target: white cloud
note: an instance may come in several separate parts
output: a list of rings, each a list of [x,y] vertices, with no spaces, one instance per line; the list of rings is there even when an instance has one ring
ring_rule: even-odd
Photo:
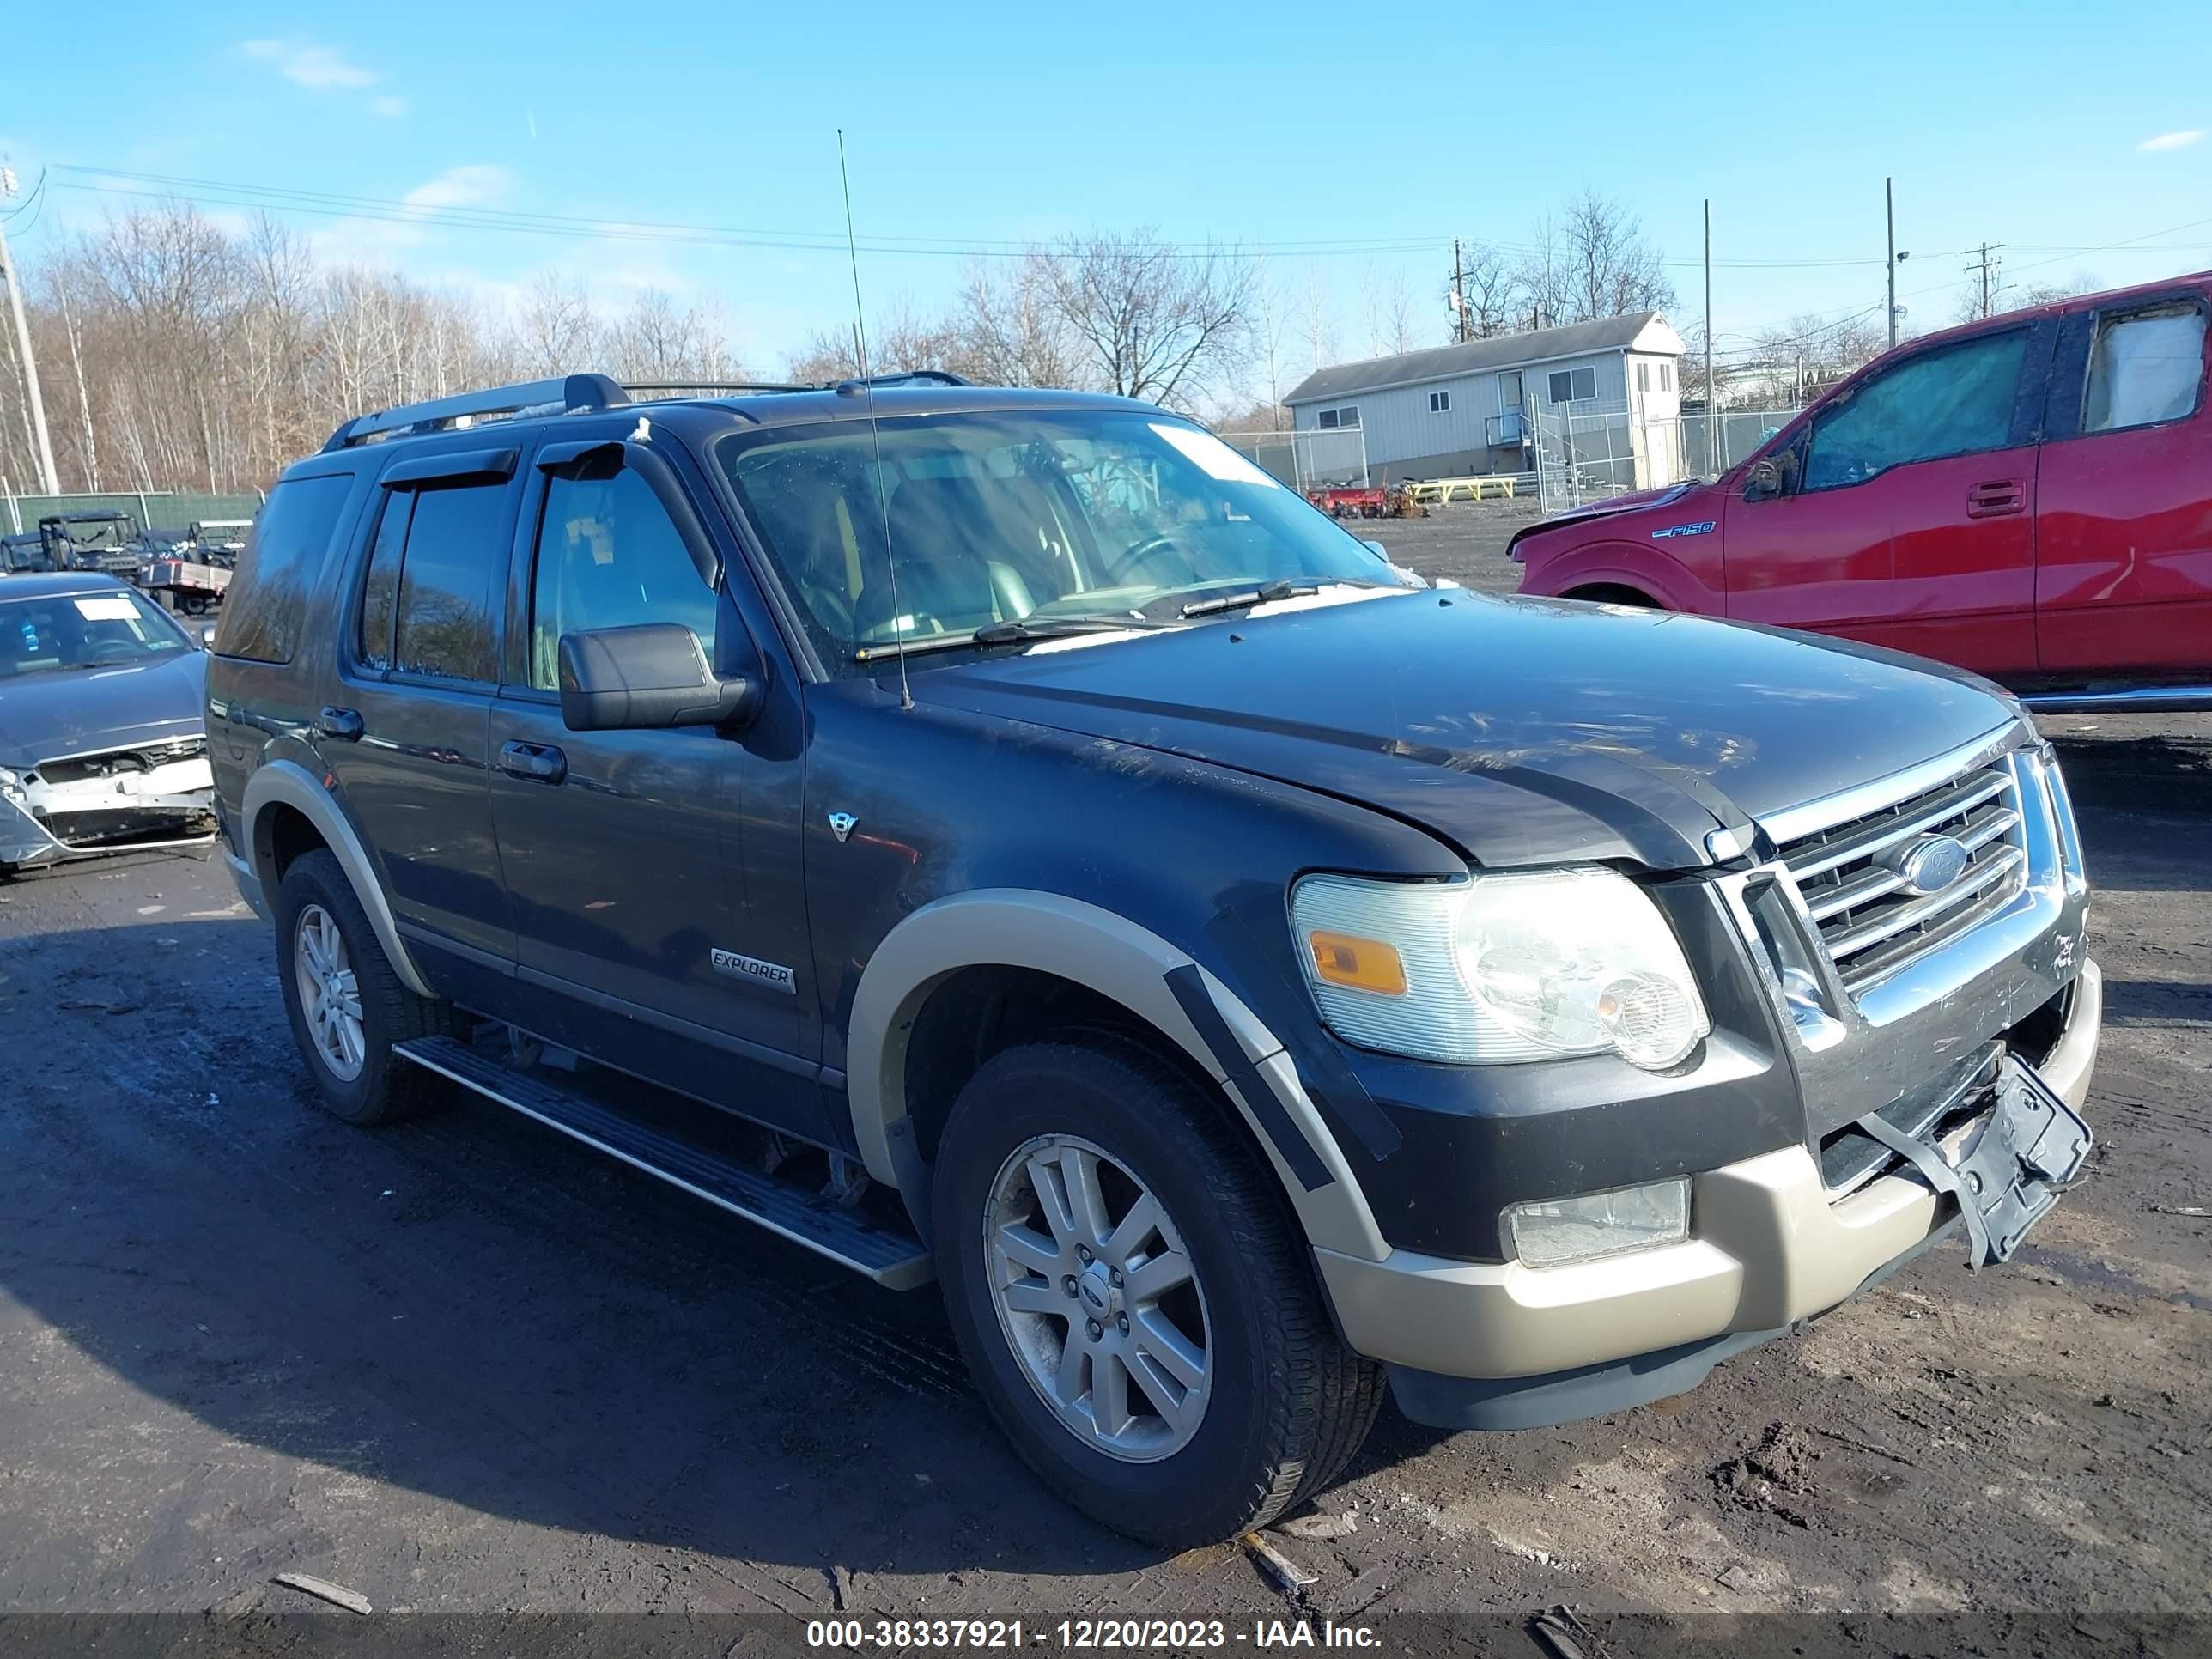
[[[479,204],[505,193],[511,180],[507,169],[492,164],[465,164],[451,169],[407,192],[403,199],[411,207],[423,210]]]
[[[2181,130],[2156,136],[2142,143],[2137,148],[2142,152],[2160,152],[2186,149],[2197,143],[2206,137],[2203,130]]]
[[[370,99],[368,106],[371,113],[379,117],[389,118],[398,118],[405,114],[410,106],[405,98],[392,95],[383,95]]]
[[[411,263],[409,255],[429,244],[437,230],[436,210],[482,204],[507,192],[513,178],[505,168],[488,164],[468,164],[454,167],[404,192],[405,210],[388,218],[344,217],[331,221],[307,233],[310,245],[319,259],[331,265],[405,266]]]
[[[243,42],[243,49],[249,57],[273,64],[284,77],[302,87],[317,90],[333,88],[358,89],[374,84],[379,78],[374,73],[354,63],[333,48],[290,40],[264,39]]]

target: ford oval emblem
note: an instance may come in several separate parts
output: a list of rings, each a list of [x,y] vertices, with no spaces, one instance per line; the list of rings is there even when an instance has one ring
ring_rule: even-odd
[[[1894,866],[1908,890],[1921,896],[1931,896],[1949,888],[1965,874],[1972,854],[1963,843],[1951,836],[1930,833],[1906,845]]]

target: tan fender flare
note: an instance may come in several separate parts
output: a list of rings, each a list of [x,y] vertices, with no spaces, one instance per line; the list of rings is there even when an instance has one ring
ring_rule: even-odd
[[[273,759],[258,767],[246,785],[241,806],[245,854],[273,906],[277,872],[264,861],[258,830],[263,813],[279,804],[296,809],[311,822],[338,861],[369,920],[382,950],[403,982],[417,996],[435,997],[405,948],[370,855],[333,798],[313,775],[295,762]]]
[[[1333,1135],[1301,1085],[1285,1048],[1221,981],[1170,943],[1102,908],[1058,895],[1018,889],[991,889],[939,899],[902,920],[877,948],[862,975],[848,1022],[847,1084],[856,1146],[871,1176],[896,1188],[900,1184],[891,1143],[893,1126],[905,1116],[905,1049],[915,1020],[935,987],[961,969],[984,965],[1023,968],[1070,980],[1111,999],[1171,1039],[1224,1089],[1280,1180],[1313,1245],[1376,1261],[1389,1254],[1371,1212]],[[1211,1042],[1194,1023],[1168,976],[1181,970],[1184,988],[1202,987],[1220,1021]],[[1276,1143],[1282,1133],[1301,1136],[1327,1178],[1314,1177],[1312,1161],[1291,1147],[1310,1174],[1303,1178]],[[1242,1051],[1224,1062],[1216,1048],[1231,1042]],[[1263,1090],[1273,1098],[1248,1098]]]

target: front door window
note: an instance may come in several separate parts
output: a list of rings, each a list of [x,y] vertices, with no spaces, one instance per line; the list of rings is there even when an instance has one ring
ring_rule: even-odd
[[[628,468],[549,477],[536,554],[531,633],[530,684],[538,690],[557,690],[558,642],[562,634],[659,622],[690,626],[713,659],[716,609],[714,595],[667,512],[642,476]]]
[[[1812,491],[1858,484],[1900,465],[2006,447],[2009,445],[2021,365],[2028,339],[2028,331],[2018,328],[1920,354],[1874,376],[1814,419],[1802,472],[1802,489]]]

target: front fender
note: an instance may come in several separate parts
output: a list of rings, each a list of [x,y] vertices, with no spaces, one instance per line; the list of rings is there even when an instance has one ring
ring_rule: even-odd
[[[1723,593],[1678,557],[1650,546],[1616,538],[1579,544],[1554,554],[1532,550],[1526,558],[1521,592],[1557,598],[1574,589],[1600,585],[1623,586],[1648,593],[1665,609],[1716,617],[1725,614]]]
[[[1101,907],[1060,895],[1000,887],[957,894],[929,903],[902,920],[872,952],[855,991],[848,1028],[846,1080],[855,1146],[871,1175],[896,1188],[905,1184],[893,1143],[905,1118],[907,1040],[924,1002],[940,981],[961,969],[981,965],[1023,968],[1070,980],[1111,999],[1175,1042],[1224,1089],[1267,1158],[1314,1245],[1379,1261],[1388,1252],[1370,1208],[1337,1143],[1303,1088],[1285,1047],[1217,976],[1165,939]]]

